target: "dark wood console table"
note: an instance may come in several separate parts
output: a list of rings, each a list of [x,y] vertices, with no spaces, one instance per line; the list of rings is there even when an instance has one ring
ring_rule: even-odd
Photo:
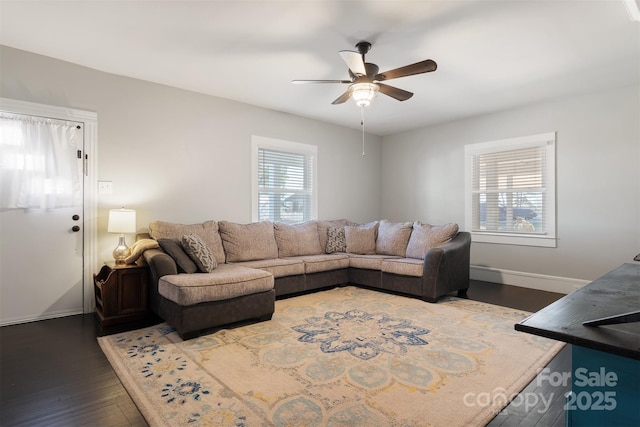
[[[572,351],[572,391],[567,397],[567,426],[640,426],[640,323],[635,314],[640,308],[640,263],[626,263],[580,289],[564,297],[515,325],[516,330],[573,344]],[[624,323],[601,324],[596,327],[583,324],[594,320],[628,314],[618,320]]]

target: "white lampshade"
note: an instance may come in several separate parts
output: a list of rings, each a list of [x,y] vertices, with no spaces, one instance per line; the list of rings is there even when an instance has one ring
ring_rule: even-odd
[[[358,107],[365,107],[369,106],[371,102],[376,96],[379,90],[379,86],[374,83],[356,83],[349,87],[350,95]]]
[[[120,209],[112,209],[109,211],[108,232],[111,233],[136,233],[136,211],[122,208]]]

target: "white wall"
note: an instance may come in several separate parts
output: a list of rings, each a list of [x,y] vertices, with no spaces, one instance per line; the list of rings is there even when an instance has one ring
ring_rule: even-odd
[[[419,219],[432,223],[456,222],[464,226],[464,145],[474,143],[547,132],[557,131],[557,248],[544,248],[476,243],[472,244],[472,264],[497,269],[592,281],[626,261],[630,262],[640,250],[640,87],[632,86],[576,97],[562,99],[503,112],[420,129],[383,138],[382,217],[399,220]]]
[[[363,223],[380,217],[381,137],[367,135],[367,156],[361,157],[361,132],[283,113],[134,79],[101,72],[39,55],[0,46],[1,97],[98,112],[98,180],[113,181],[113,195],[99,195],[99,258],[109,260],[117,238],[106,233],[108,209],[123,206],[137,210],[139,228],[142,232],[153,219],[189,223],[210,219],[251,222],[251,136],[256,135],[318,145],[319,217],[323,219],[346,218]]]

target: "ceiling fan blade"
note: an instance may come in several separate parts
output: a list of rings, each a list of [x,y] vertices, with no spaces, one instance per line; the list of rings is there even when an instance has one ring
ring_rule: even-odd
[[[341,104],[346,102],[350,98],[350,94],[349,91],[347,91],[342,94],[342,95],[332,102],[333,105]]]
[[[367,75],[366,70],[362,55],[354,51],[344,50],[339,52],[341,57],[353,74],[358,75]]]
[[[353,83],[349,80],[292,80],[293,85],[294,84],[316,84],[321,83],[319,84],[328,83],[340,83],[344,84]]]
[[[400,101],[404,101],[412,97],[413,93],[391,86],[380,83],[376,83],[379,87],[379,92],[380,92],[393,98]]]
[[[374,80],[383,81],[418,74],[435,71],[437,69],[437,65],[434,61],[429,59],[413,64],[405,66],[374,75]]]

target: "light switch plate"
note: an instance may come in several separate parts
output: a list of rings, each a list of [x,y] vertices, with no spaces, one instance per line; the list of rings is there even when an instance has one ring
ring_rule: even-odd
[[[98,194],[112,194],[113,192],[113,185],[112,181],[98,181]]]

